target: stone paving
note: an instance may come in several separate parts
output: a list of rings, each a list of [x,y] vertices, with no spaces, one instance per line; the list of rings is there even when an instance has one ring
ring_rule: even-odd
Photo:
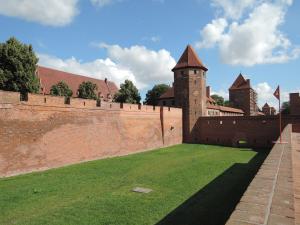
[[[287,143],[283,144],[276,143],[255,177],[242,197],[239,203],[227,222],[226,225],[292,225],[299,224],[299,220],[297,220],[297,215],[299,218],[299,210],[300,206],[299,202],[300,192],[300,176],[300,160],[299,151],[298,154],[297,167],[295,167],[295,160],[292,160],[292,149],[291,138],[292,128],[290,124],[283,132],[283,140]],[[293,177],[293,164],[294,166],[294,170],[297,169],[297,177]],[[300,135],[299,133],[298,144],[300,150]],[[294,187],[296,191],[294,196]]]
[[[296,225],[300,225],[300,133],[293,133],[292,136],[292,149],[293,149],[292,153],[293,171],[294,185],[294,189],[295,209],[295,223]]]

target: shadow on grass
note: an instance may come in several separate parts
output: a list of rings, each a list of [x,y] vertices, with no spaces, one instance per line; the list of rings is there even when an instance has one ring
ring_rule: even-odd
[[[156,224],[157,225],[220,225],[225,224],[245,191],[257,172],[267,155],[267,153],[257,153],[248,163],[244,164],[239,163],[235,164],[187,200],[181,205]]]

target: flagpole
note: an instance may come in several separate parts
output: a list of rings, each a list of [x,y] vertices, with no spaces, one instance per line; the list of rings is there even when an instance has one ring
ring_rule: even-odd
[[[282,132],[282,128],[281,125],[282,127],[281,119],[282,121],[281,114],[281,105],[280,94],[279,96],[279,126],[280,132],[279,130],[280,134],[280,143],[282,143],[282,139],[281,132],[282,134],[281,130]]]

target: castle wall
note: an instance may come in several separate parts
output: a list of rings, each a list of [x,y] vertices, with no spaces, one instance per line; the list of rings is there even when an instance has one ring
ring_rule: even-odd
[[[277,140],[279,136],[279,121],[278,116],[245,116],[243,117],[205,117],[199,118],[195,127],[191,135],[193,138],[193,142],[197,143],[221,145],[228,146],[232,146],[236,147],[240,146],[256,148],[271,148],[273,145],[273,141]],[[287,124],[300,124],[300,116],[283,116],[282,121],[282,125],[283,129]]]
[[[290,113],[293,115],[300,115],[300,98],[299,93],[290,93]]]
[[[64,98],[39,95],[28,95],[28,102],[17,102],[18,93],[3,97],[6,93],[0,92],[0,177],[13,175],[63,166],[70,164],[102,158],[129,154],[182,143],[182,114],[181,109],[162,107],[142,106],[127,104],[108,103],[103,102],[100,107],[96,107],[96,101],[71,99],[70,105],[64,105]]]
[[[235,108],[242,109],[245,113],[245,115],[250,116],[251,112],[250,107],[250,89],[238,89],[236,90],[229,90],[229,99],[232,104],[233,107]]]
[[[3,103],[8,103],[6,102],[13,103],[19,103],[20,101],[20,93],[16,92],[2,91],[0,89],[0,104]]]

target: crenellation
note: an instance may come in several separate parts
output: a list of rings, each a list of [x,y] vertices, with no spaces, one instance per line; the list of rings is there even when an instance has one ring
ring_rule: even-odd
[[[96,108],[97,106],[97,101],[95,100],[86,99],[76,98],[70,98],[70,105],[71,107],[80,108]]]
[[[20,94],[19,92],[15,92],[5,91],[0,90],[0,104],[16,104],[20,103]]]
[[[152,106],[142,106],[139,110],[139,105],[129,104],[123,104],[123,109],[119,108],[121,104],[104,102],[100,107],[90,106],[86,103],[86,107],[76,106],[47,105],[41,102],[44,96],[32,95],[31,100],[23,104],[10,104],[11,107],[4,109],[0,109],[0,162],[2,158],[4,162],[0,164],[0,177],[13,175],[63,166],[70,164],[107,157],[124,155],[166,146],[182,143],[182,113],[181,109],[173,109],[169,111],[166,107],[154,111]],[[84,100],[75,102],[81,104]],[[168,116],[161,117],[161,113]],[[32,105],[30,102],[36,102]]]
[[[35,94],[28,93],[28,99],[27,101],[23,101],[22,103],[32,105],[44,105],[61,107],[65,106],[65,97],[57,96],[51,96],[47,95]]]

